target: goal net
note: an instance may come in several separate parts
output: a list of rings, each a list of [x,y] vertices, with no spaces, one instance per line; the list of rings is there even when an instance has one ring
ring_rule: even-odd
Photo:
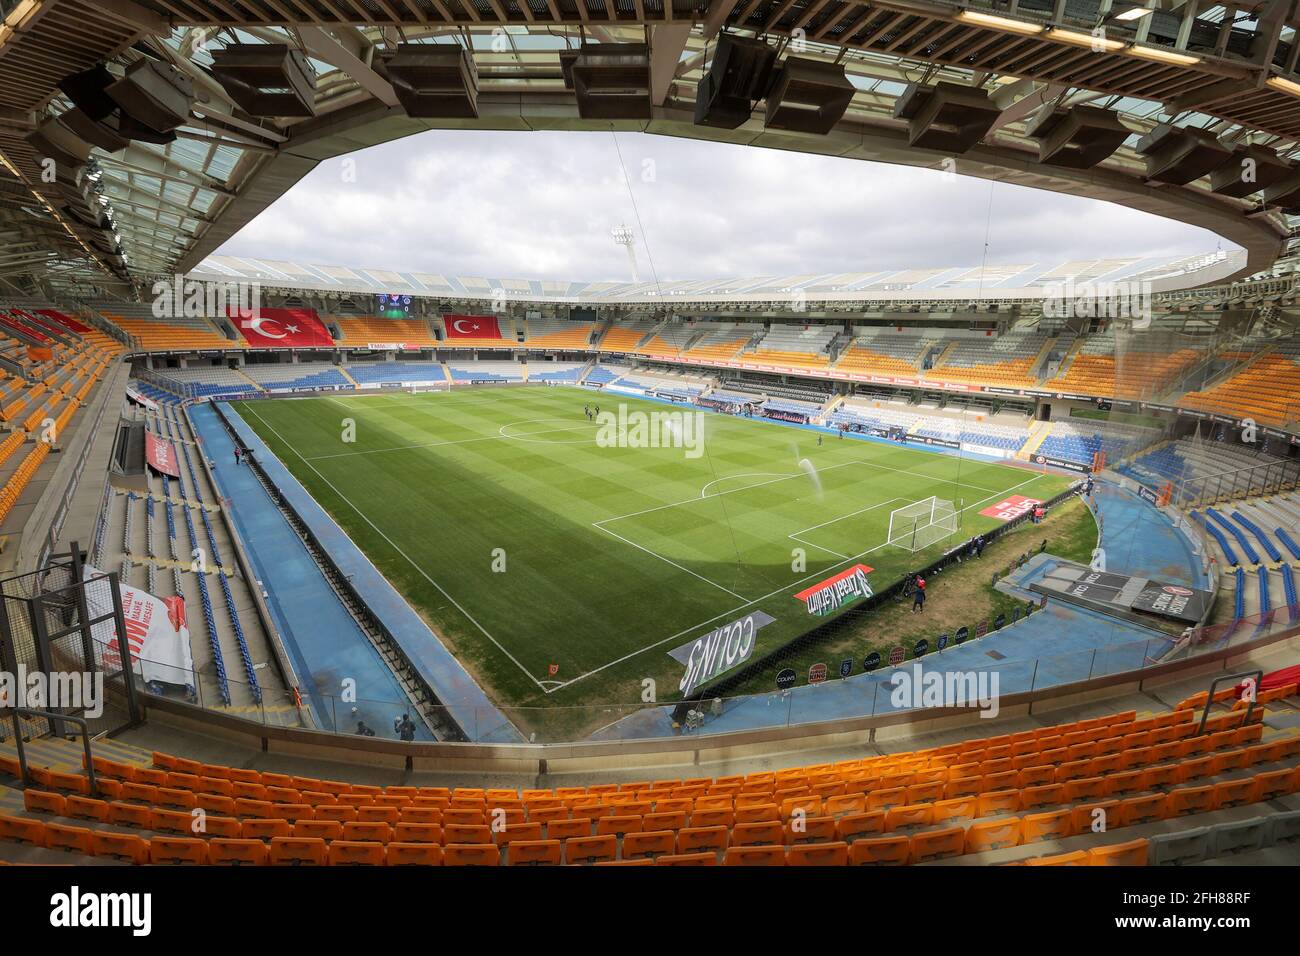
[[[915,553],[958,532],[958,513],[952,501],[940,499],[935,496],[891,511],[889,529],[888,544]]]

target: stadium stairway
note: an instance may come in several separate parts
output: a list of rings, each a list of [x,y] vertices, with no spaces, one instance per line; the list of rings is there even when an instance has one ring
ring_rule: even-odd
[[[1029,438],[1016,454],[1017,459],[1030,460],[1037,450],[1050,435],[1053,427],[1050,422],[1033,422],[1029,428]]]
[[[266,389],[264,387],[238,368],[230,369],[240,378],[245,381],[260,393],[265,393]]]
[[[1300,566],[1300,501],[1294,492],[1241,499],[1189,514],[1207,530],[1212,555],[1224,570],[1220,584],[1231,597],[1235,621],[1285,606],[1295,607],[1297,595],[1297,570]],[[1295,610],[1289,612],[1295,620]]]
[[[213,472],[225,493],[241,504],[229,515],[247,548],[249,563],[265,591],[271,595],[268,606],[307,703],[313,708],[319,726],[333,727],[335,701],[319,691],[333,678],[319,678],[315,675],[335,672],[343,665],[349,677],[376,689],[374,701],[359,703],[360,718],[379,728],[391,721],[388,702],[406,701],[404,689],[355,616],[340,599],[330,577],[314,559],[304,531],[295,525],[289,509],[281,510],[253,467],[233,464],[233,440],[211,405],[201,404],[190,410],[191,419],[216,462]]]
[[[968,724],[947,744],[882,751],[878,745],[843,760],[724,776],[551,787],[421,786],[408,775],[401,784],[381,786],[253,767],[269,755],[251,755],[243,765],[201,762],[202,737],[193,741],[188,759],[118,740],[93,743],[100,793],[90,794],[79,742],[41,738],[27,744],[31,782],[18,781],[14,741],[0,742],[0,863],[78,862],[517,865],[571,863],[718,865],[958,864],[1101,865],[1292,862],[1300,858],[1300,702],[1294,682],[1261,692],[1249,711],[1228,686],[1209,703],[1205,690],[1165,703],[1204,681],[1204,677],[1133,696],[1148,706],[1044,723],[1036,720],[1018,732],[979,737]],[[1205,733],[1196,732],[1207,703]]]
[[[150,429],[177,447],[180,477],[173,479],[147,470],[148,490],[143,495],[116,489],[108,496],[103,532],[96,535],[91,564],[120,572],[124,582],[162,597],[181,596],[185,600],[200,701],[212,708],[220,702],[228,711],[291,726],[301,723],[296,707],[291,706],[273,659],[272,640],[263,627],[252,589],[257,585],[246,580],[236,558],[236,546],[221,513],[223,506],[202,465],[202,451],[185,419],[174,407],[165,405],[154,411],[139,410]],[[202,548],[206,570],[194,570],[193,549]]]
[[[845,394],[835,394],[829,398],[827,402],[823,405],[818,414],[817,420],[824,424],[828,422],[831,415],[833,415],[836,409],[843,405],[846,398]]]

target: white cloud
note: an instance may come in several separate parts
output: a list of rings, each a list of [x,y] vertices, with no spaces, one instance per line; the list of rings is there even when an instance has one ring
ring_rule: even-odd
[[[1219,239],[1204,230],[1104,202],[963,177],[945,179],[936,171],[658,136],[618,134],[631,194],[610,133],[457,131],[428,132],[351,154],[355,182],[345,176],[344,157],[324,162],[225,245],[222,254],[461,275],[574,279],[628,278],[626,253],[612,242],[609,230],[624,221],[635,230],[642,275],[663,280],[772,274],[829,273],[913,267],[976,266],[983,260],[987,227],[989,263],[1029,263],[1107,257],[1191,254],[1213,250]]]

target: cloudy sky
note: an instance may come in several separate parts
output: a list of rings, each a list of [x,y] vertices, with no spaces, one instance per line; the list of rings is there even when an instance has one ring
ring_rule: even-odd
[[[610,239],[611,229],[624,221],[635,231],[642,278],[659,280],[981,264],[987,229],[988,263],[1015,263],[1109,256],[1199,253],[1214,250],[1220,240],[1210,232],[1102,202],[919,169],[641,134],[558,132],[430,131],[323,163],[223,247],[222,254],[487,277],[629,279],[627,254]]]

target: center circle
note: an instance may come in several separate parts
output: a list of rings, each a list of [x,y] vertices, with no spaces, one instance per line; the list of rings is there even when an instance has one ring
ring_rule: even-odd
[[[589,443],[594,439],[587,437],[566,440],[559,438],[552,438],[536,437],[550,433],[559,433],[587,427],[580,423],[575,423],[570,419],[548,418],[512,422],[501,426],[498,431],[501,437],[514,440],[544,444],[572,444]],[[527,434],[511,434],[508,430],[532,424],[554,424],[562,423],[568,426],[554,429],[543,429]]]

